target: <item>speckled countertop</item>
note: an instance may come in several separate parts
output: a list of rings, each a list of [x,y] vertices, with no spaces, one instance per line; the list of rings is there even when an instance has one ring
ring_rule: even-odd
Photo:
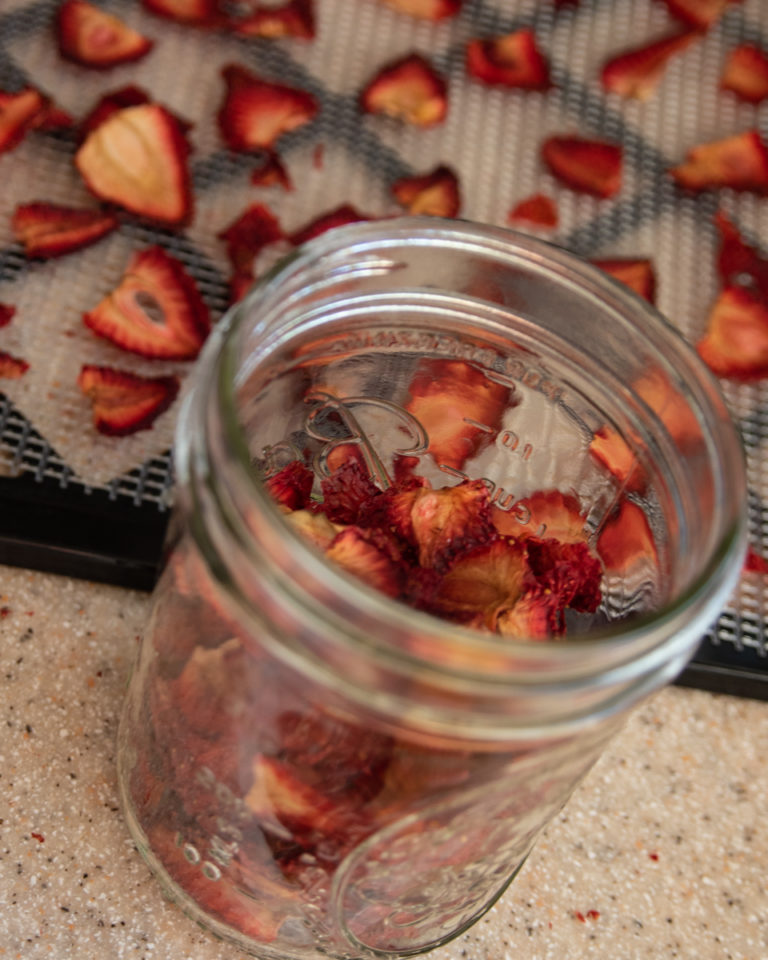
[[[546,830],[515,884],[482,922],[449,946],[429,955],[434,960],[630,960],[634,958],[710,960],[767,960],[768,947],[768,704],[671,687],[640,707],[554,823]],[[116,724],[129,667],[148,608],[147,595],[0,566],[0,706],[5,730],[0,745],[0,958],[72,960],[234,960],[243,954],[207,935],[165,900],[130,840],[118,806],[115,767]]]

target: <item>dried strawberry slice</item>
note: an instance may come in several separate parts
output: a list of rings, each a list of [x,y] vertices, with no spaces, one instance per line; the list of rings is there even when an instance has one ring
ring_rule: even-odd
[[[0,350],[0,378],[9,379],[19,379],[26,373],[29,368],[29,363],[4,351]]]
[[[548,490],[536,492],[516,502],[510,510],[503,510],[496,506],[492,507],[492,518],[495,527],[500,534],[520,538],[553,538],[562,543],[577,543],[586,541],[585,516],[576,497],[571,494],[565,494],[558,490]]]
[[[464,0],[383,0],[387,5],[398,11],[424,20],[437,21],[454,16],[459,13]]]
[[[259,6],[246,18],[236,21],[233,28],[235,33],[246,36],[273,38],[287,37],[305,39],[312,39],[315,35],[314,0],[288,0],[288,2],[278,6]]]
[[[280,186],[287,191],[293,190],[293,183],[288,171],[276,153],[271,152],[266,155],[261,163],[251,171],[250,181],[252,185],[261,187]]]
[[[146,357],[186,360],[196,357],[210,329],[209,313],[194,282],[179,262],[156,245],[134,254],[118,286],[91,311],[83,315],[84,323],[96,334],[110,340],[122,348]]]
[[[78,385],[82,391],[92,402],[94,424],[97,430],[105,435],[122,436],[150,428],[159,415],[169,408],[178,393],[179,383],[177,376],[167,376],[149,378],[105,366],[83,365],[78,380]]]
[[[240,65],[230,64],[221,70],[227,89],[218,117],[220,131],[229,148],[235,151],[246,151],[258,149],[271,149],[279,137],[306,124],[314,118],[319,108],[318,100],[307,91],[264,80]]]
[[[707,29],[722,15],[728,5],[733,2],[739,2],[739,0],[665,0],[670,13],[678,19],[699,29]]]
[[[350,574],[386,595],[392,597],[398,597],[401,593],[405,569],[400,559],[381,542],[381,536],[377,537],[375,532],[367,532],[356,526],[350,526],[339,532],[326,550],[326,557]]]
[[[115,16],[104,11],[84,0],[64,0],[57,12],[57,31],[59,50],[63,57],[84,66],[102,69],[140,59],[151,51],[153,42]]]
[[[272,497],[279,505],[291,510],[297,510],[305,508],[309,503],[315,475],[301,461],[292,461],[275,474],[265,481],[266,488]]]
[[[191,217],[192,200],[187,162],[189,149],[181,124],[170,112],[160,105],[150,103],[126,108],[112,113],[88,134],[76,154],[75,163],[89,189],[99,198],[118,204],[133,213],[171,225],[181,225]]]
[[[500,427],[503,414],[515,402],[511,392],[507,387],[491,380],[479,369],[461,360],[428,360],[421,361],[410,385],[410,397],[406,409],[419,421],[426,431],[429,442],[429,452],[437,464],[454,469],[461,469],[466,460],[475,455],[494,438]]]
[[[11,225],[16,239],[23,244],[27,256],[49,258],[63,255],[94,243],[118,227],[120,222],[113,214],[98,210],[82,209],[41,202],[18,205],[12,216]]]
[[[768,560],[750,547],[747,552],[745,559],[743,568],[745,572],[757,573],[765,575],[768,574]]]
[[[623,152],[620,146],[612,143],[572,136],[553,136],[544,141],[542,148],[542,157],[552,173],[565,184],[575,190],[604,198],[612,197],[620,189],[623,163]]]
[[[558,604],[561,611],[569,607],[579,612],[595,612],[601,601],[602,568],[599,560],[593,555],[585,542],[562,543],[555,539],[532,539],[526,541],[529,567],[538,588],[542,588],[558,598]]]
[[[447,87],[444,79],[427,59],[418,54],[411,54],[386,65],[367,83],[360,95],[360,106],[364,112],[388,116],[416,126],[427,127],[442,123],[447,113]]]
[[[557,226],[559,218],[557,209],[553,200],[544,194],[538,193],[522,200],[511,209],[506,220],[511,224],[522,223],[529,223],[539,227],[553,228]]]
[[[607,61],[601,70],[601,83],[605,90],[623,97],[630,97],[642,100],[648,99],[655,91],[661,81],[668,62],[672,57],[686,49],[693,41],[702,35],[696,30],[686,30],[665,37],[655,42],[632,49]]]
[[[0,154],[9,151],[19,144],[27,132],[40,124],[44,117],[49,103],[46,97],[34,88],[28,87],[16,93],[10,93],[0,90]]]
[[[219,239],[226,241],[227,254],[237,275],[248,276],[253,281],[252,268],[256,257],[264,247],[283,238],[284,234],[277,219],[267,206],[260,204],[253,204],[230,225],[218,234]]]
[[[648,258],[608,258],[592,260],[592,264],[607,273],[627,286],[636,293],[651,303],[655,303],[656,279],[653,263]]]
[[[745,242],[739,231],[723,211],[719,211],[714,219],[720,234],[720,249],[718,255],[718,271],[724,286],[749,286],[768,303],[768,259],[761,256],[758,250]]]
[[[695,191],[724,187],[761,193],[768,193],[768,150],[755,129],[717,141],[696,146],[688,152],[685,162],[669,171],[680,186]]]
[[[101,97],[80,123],[80,134],[82,139],[114,113],[126,108],[151,103],[150,95],[142,88],[134,85],[127,85]]]
[[[638,564],[657,566],[658,560],[654,537],[645,514],[637,504],[623,498],[620,504],[606,522],[598,538],[597,545],[597,552],[607,572],[617,575],[626,573]]]
[[[486,39],[474,38],[467,44],[465,62],[468,75],[486,84],[531,90],[547,90],[552,86],[548,62],[538,47],[535,34],[531,29],[523,28],[511,33]]]
[[[236,303],[243,299],[253,286],[255,278],[254,274],[250,272],[235,271],[229,278],[229,299],[232,304]]]
[[[697,351],[709,368],[718,376],[744,380],[754,380],[768,376],[768,303],[743,287],[726,287],[721,293],[711,311],[705,336],[696,344]]]
[[[496,533],[491,517],[489,492],[485,484],[480,480],[463,482],[455,486],[440,489],[418,488],[404,495],[411,502],[407,520],[410,530],[406,531],[402,525],[404,517],[397,515],[398,497],[393,498],[390,527],[401,534],[406,532],[418,551],[418,561],[421,567],[443,569],[457,554],[495,539]]]
[[[441,165],[426,174],[400,178],[392,184],[392,192],[395,198],[410,214],[417,215],[423,214],[451,218],[457,216],[460,208],[460,198],[459,181],[454,171],[447,166]]]
[[[15,315],[16,311],[15,306],[3,303],[0,303],[0,328],[8,325]]]
[[[154,14],[183,24],[204,27],[215,27],[225,24],[225,19],[220,10],[220,0],[140,0],[145,9]]]
[[[741,99],[751,103],[758,103],[768,97],[768,55],[762,50],[751,44],[744,44],[732,49],[727,58],[721,79],[721,88],[734,93]]]
[[[290,526],[306,541],[324,552],[330,545],[341,529],[340,525],[332,523],[325,514],[307,509],[298,509],[286,514],[286,519]]]
[[[631,492],[641,492],[647,484],[646,473],[630,446],[616,430],[609,426],[603,426],[595,432],[589,448],[590,455],[614,477],[621,488]]]
[[[291,243],[297,246],[306,243],[329,230],[342,226],[371,219],[368,215],[362,213],[350,204],[343,204],[338,207],[320,215],[290,234],[288,238]]]
[[[379,489],[356,460],[349,460],[337,468],[330,477],[324,478],[321,483],[323,498],[323,509],[328,518],[336,523],[349,524],[357,523],[361,509],[381,493]]]
[[[534,589],[525,590],[511,609],[503,611],[496,620],[496,631],[503,636],[512,639],[530,641],[548,641],[564,632],[563,617],[556,595],[543,589]]]

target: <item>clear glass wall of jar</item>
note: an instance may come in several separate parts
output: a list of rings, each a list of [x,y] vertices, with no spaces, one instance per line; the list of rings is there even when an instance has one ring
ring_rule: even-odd
[[[320,237],[264,278],[218,327],[198,365],[178,427],[175,455],[178,481],[167,559],[128,694],[119,740],[119,769],[124,808],[134,839],[170,894],[195,919],[256,955],[278,958],[406,956],[433,948],[460,933],[488,909],[518,871],[541,829],[562,806],[631,707],[680,671],[737,580],[745,539],[743,464],[739,444],[715,384],[689,348],[649,305],[578,259],[546,244],[501,230],[428,218],[354,225]],[[262,481],[296,458],[323,476],[339,449],[353,444],[379,484],[387,485],[396,456],[408,455],[434,486],[481,478],[501,511],[539,490],[557,490],[579,501],[586,537],[603,561],[603,601],[597,613],[569,615],[567,636],[546,642],[501,639],[449,623],[398,603],[338,569],[289,525]],[[407,403],[412,380],[457,367],[492,385],[503,406],[493,424],[479,421],[475,409],[453,411],[464,445],[461,458],[449,457]],[[522,528],[532,517],[515,513]]]

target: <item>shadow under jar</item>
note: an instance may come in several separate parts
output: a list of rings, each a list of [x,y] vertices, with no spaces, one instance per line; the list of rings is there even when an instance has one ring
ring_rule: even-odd
[[[223,319],[201,357],[179,421],[175,453],[178,481],[167,558],[129,689],[119,737],[119,772],[125,815],[140,850],[173,899],[201,924],[258,956],[280,958],[407,956],[431,949],[464,931],[493,904],[522,865],[537,835],[567,799],[633,705],[679,673],[737,581],[745,544],[745,481],[740,445],[714,381],[682,338],[646,303],[572,254],[508,231],[461,222],[408,218],[341,228],[316,239],[273,270]],[[577,505],[581,537],[600,562],[601,602],[594,611],[567,611],[565,634],[542,641],[483,632],[416,610],[340,569],[298,532],[267,490],[269,478],[297,459],[316,473],[315,494],[344,451],[352,451],[379,487],[389,486],[402,458],[435,489],[482,479],[492,506],[521,538],[548,536],[530,505],[541,491]]]

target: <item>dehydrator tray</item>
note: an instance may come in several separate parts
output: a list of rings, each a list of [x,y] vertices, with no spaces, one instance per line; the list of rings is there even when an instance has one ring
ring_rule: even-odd
[[[251,203],[267,204],[288,234],[318,215],[346,203],[373,218],[401,212],[390,191],[395,180],[446,164],[459,175],[462,217],[502,225],[517,202],[542,191],[556,201],[560,225],[539,235],[588,258],[648,257],[657,276],[657,306],[693,343],[700,337],[717,290],[715,213],[722,209],[765,254],[768,234],[768,199],[727,189],[687,195],[667,174],[690,147],[754,128],[768,137],[768,101],[751,106],[719,88],[727,51],[748,42],[768,51],[768,17],[763,0],[734,1],[715,25],[669,62],[656,92],[643,102],[607,94],[600,85],[599,68],[610,56],[670,33],[676,27],[663,0],[585,0],[567,5],[548,0],[465,0],[459,14],[436,23],[414,19],[379,0],[315,0],[316,34],[312,40],[248,38],[181,25],[152,15],[136,0],[102,0],[98,4],[156,41],[152,54],[134,63],[96,72],[61,59],[55,41],[56,0],[4,0],[0,5],[0,91],[16,92],[29,84],[54,97],[56,105],[80,119],[106,93],[135,84],[188,122],[196,216],[184,230],[159,229],[125,216],[118,231],[88,249],[51,261],[28,260],[9,225],[16,204],[38,200],[84,206],[94,204],[72,162],[78,142],[74,130],[32,130],[15,149],[0,154],[0,301],[14,305],[17,315],[0,332],[0,348],[30,362],[25,376],[0,383],[0,562],[148,589],[157,573],[173,490],[170,450],[178,401],[147,431],[119,439],[95,433],[89,407],[75,384],[82,363],[109,364],[141,374],[177,374],[184,381],[189,364],[141,360],[93,336],[80,318],[117,284],[131,251],[156,243],[184,263],[216,320],[228,306],[230,271],[220,233]],[[249,178],[259,156],[226,150],[214,119],[225,92],[220,69],[235,62],[269,79],[310,91],[321,104],[315,120],[280,139],[279,151],[294,188],[253,186]],[[712,690],[768,699],[768,576],[746,571],[730,602],[679,682]],[[427,57],[447,80],[449,109],[445,122],[431,129],[361,112],[358,93],[381,66],[413,51]],[[468,39],[502,34],[531,27],[550,63],[553,86],[544,92],[491,88],[466,78],[464,52]],[[623,189],[607,201],[575,192],[558,183],[541,165],[540,143],[551,134],[573,134],[621,143],[624,153]],[[750,542],[756,554],[768,557],[768,383],[746,384],[723,380],[724,394],[744,440],[748,468]]]

